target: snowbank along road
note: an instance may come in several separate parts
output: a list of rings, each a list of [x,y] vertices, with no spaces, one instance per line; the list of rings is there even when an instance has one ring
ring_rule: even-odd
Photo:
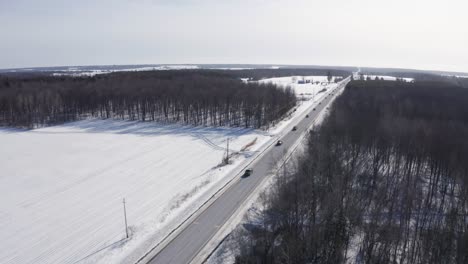
[[[301,134],[305,132],[311,126],[314,121],[325,108],[329,102],[335,98],[337,90],[343,89],[349,81],[349,78],[340,83],[335,89],[328,91],[328,95],[323,98],[321,102],[307,110],[302,119],[297,123],[292,125],[298,129],[294,131],[288,126],[281,139],[284,143],[280,146],[272,145],[248,167],[253,169],[253,173],[248,177],[241,177],[243,170],[239,172],[239,176],[230,184],[216,200],[212,201],[210,205],[202,209],[202,211],[172,237],[163,242],[163,246],[156,248],[151,252],[140,260],[139,263],[165,264],[171,263],[178,264],[191,263],[200,252],[216,234],[220,228],[224,225],[237,209],[262,182],[267,176],[271,174],[276,162],[286,155],[288,149],[294,146],[299,139]]]

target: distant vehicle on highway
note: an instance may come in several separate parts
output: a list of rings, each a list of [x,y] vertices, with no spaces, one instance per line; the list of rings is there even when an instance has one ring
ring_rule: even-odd
[[[296,131],[297,129],[297,127],[295,125],[292,129],[292,131]]]
[[[307,113],[306,118],[309,118],[309,115]]]
[[[314,111],[317,109],[313,108],[313,112]]]
[[[253,173],[253,169],[249,168],[248,170],[247,168],[243,175],[243,177],[248,177]]]
[[[280,140],[278,140],[276,144],[276,146],[279,146],[283,144],[284,143]]]

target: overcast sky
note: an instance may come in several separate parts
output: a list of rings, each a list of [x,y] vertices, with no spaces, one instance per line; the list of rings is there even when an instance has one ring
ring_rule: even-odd
[[[396,67],[468,72],[468,1],[463,0],[297,0],[42,0],[0,0],[0,68],[108,64],[224,63],[289,64]]]

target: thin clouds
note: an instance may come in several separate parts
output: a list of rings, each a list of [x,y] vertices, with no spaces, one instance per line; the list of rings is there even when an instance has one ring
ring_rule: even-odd
[[[50,0],[38,1],[26,0],[0,1],[0,28],[2,35],[0,46],[0,68],[58,65],[157,63],[258,63],[351,65],[417,68],[468,71],[468,54],[464,47],[468,46],[468,19],[463,13],[468,7],[464,1],[448,0],[444,2],[415,0],[409,3],[403,0],[388,1],[348,0],[319,1],[315,0],[226,0],[100,0],[68,1]]]

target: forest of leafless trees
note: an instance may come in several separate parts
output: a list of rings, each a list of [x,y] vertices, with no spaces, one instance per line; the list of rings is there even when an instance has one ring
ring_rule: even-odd
[[[452,75],[445,75],[437,74],[426,72],[408,71],[404,72],[398,71],[384,71],[373,70],[369,71],[364,71],[360,73],[366,75],[371,75],[382,76],[382,75],[395,77],[401,80],[403,78],[411,78],[417,81],[432,82],[441,82],[449,84],[456,86],[460,86],[468,89],[468,77],[459,77]]]
[[[373,81],[352,81],[335,101],[330,113],[320,128],[310,134],[305,152],[298,160],[294,170],[281,173],[263,200],[264,208],[253,222],[248,222],[236,236],[238,251],[235,263],[461,263],[468,263],[468,90],[445,83],[429,82],[407,82]]]
[[[328,69],[306,68],[303,69],[299,68],[281,68],[279,69],[256,69],[234,70],[211,70],[214,72],[221,74],[225,74],[233,77],[240,78],[249,78],[253,80],[258,80],[266,78],[280,77],[299,76],[328,76],[328,75],[340,77],[347,77],[352,73],[347,71],[341,70]]]
[[[217,126],[239,126],[259,128],[268,126],[282,118],[297,103],[293,90],[280,88],[271,84],[245,83],[228,71],[188,71],[161,71],[116,73],[91,77],[68,77],[30,76],[0,77],[0,126],[22,127],[31,128],[62,123],[87,118],[110,118],[130,120],[172,122],[194,125]],[[252,78],[260,76],[265,72],[251,73],[246,77]]]

